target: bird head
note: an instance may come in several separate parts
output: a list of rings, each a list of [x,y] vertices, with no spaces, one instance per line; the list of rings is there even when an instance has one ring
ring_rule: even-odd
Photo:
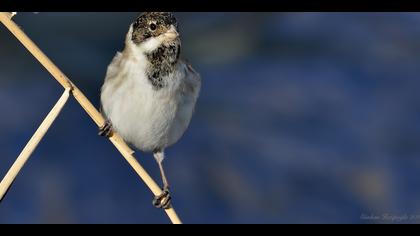
[[[172,13],[166,12],[146,12],[137,17],[137,19],[132,23],[130,27],[129,38],[133,44],[144,49],[145,52],[154,50],[163,44],[167,45],[179,41],[178,25],[175,17]]]

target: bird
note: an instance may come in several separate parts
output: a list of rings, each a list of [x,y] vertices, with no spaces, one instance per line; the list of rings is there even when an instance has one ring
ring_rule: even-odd
[[[107,68],[104,82],[101,88],[100,101],[101,105],[100,109],[106,120],[105,124],[100,127],[98,135],[111,137],[115,131],[129,144],[139,150],[148,153],[152,153],[158,165],[163,183],[162,194],[154,197],[153,202],[154,207],[167,209],[171,207],[171,197],[169,189],[169,183],[162,164],[165,157],[165,149],[174,144],[181,138],[189,126],[199,95],[201,87],[201,76],[190,63],[180,57],[181,49],[181,42],[177,20],[173,13],[167,12],[144,12],[139,15],[130,25],[125,38],[125,46],[121,52],[117,52]]]

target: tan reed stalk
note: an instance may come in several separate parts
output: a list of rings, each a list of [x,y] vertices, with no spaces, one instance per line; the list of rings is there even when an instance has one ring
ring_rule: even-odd
[[[70,88],[66,88],[63,94],[36,131],[32,137],[22,151],[16,160],[3,179],[0,183],[0,201],[3,199],[7,191],[10,187],[14,180],[40,142],[59,114],[66,103],[69,97],[70,92]]]

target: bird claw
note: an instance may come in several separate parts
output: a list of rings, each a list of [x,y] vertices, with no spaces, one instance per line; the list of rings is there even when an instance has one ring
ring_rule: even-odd
[[[164,188],[162,194],[158,195],[160,196],[155,196],[153,200],[153,204],[156,208],[160,208],[167,209],[171,207],[171,197],[170,192],[168,188]]]
[[[107,138],[111,137],[113,133],[112,129],[112,125],[110,121],[108,119],[103,126],[99,128],[99,131],[98,135],[107,137]]]

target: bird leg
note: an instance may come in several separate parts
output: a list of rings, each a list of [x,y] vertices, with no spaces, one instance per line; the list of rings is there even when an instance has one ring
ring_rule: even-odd
[[[164,154],[163,150],[157,150],[159,151],[154,151],[154,156],[159,166],[163,184],[163,192],[159,196],[155,196],[153,200],[153,205],[158,208],[168,209],[171,205],[171,198],[169,188],[169,184],[166,177],[162,163],[164,159]]]
[[[111,137],[113,133],[112,129],[112,125],[110,121],[108,120],[107,119],[105,123],[101,128],[100,126],[98,135],[107,137],[107,138]]]

